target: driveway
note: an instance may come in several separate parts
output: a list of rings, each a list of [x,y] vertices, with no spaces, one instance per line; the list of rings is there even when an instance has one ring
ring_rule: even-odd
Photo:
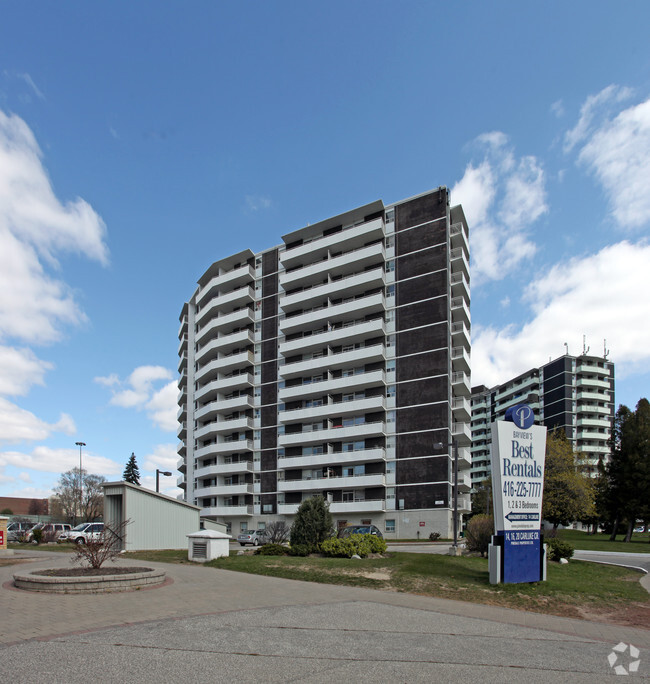
[[[250,575],[189,564],[146,563],[166,570],[171,582],[161,587],[127,593],[92,595],[56,595],[27,593],[11,587],[12,566],[0,567],[0,681],[15,684],[49,682],[172,682],[176,681],[317,682],[414,682],[479,680],[483,682],[588,682],[611,681],[612,671],[607,659],[616,643],[632,644],[640,649],[641,668],[637,674],[647,678],[650,671],[650,631],[419,596]],[[66,555],[31,553],[33,559],[17,568],[61,567],[66,564]]]

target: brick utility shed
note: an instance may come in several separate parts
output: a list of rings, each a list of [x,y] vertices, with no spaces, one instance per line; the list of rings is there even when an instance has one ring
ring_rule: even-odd
[[[176,499],[124,481],[104,483],[104,522],[109,526],[114,528],[122,524],[126,520],[130,521],[126,528],[123,549],[127,551],[159,549],[184,549],[188,547],[187,535],[201,529],[200,508]],[[211,524],[205,526],[225,532],[225,526]]]

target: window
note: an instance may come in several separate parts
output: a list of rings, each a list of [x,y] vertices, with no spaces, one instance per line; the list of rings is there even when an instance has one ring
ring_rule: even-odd
[[[248,525],[247,521],[243,521],[245,522],[240,522],[240,533],[246,533],[248,529]]]
[[[352,491],[343,491],[342,494],[342,501],[345,502],[353,502],[354,500],[354,492]]]
[[[386,392],[386,396],[390,398],[395,397],[396,393],[396,386],[394,385],[389,385]]]
[[[388,533],[395,533],[395,520],[393,519],[386,519],[385,522],[385,532]]]

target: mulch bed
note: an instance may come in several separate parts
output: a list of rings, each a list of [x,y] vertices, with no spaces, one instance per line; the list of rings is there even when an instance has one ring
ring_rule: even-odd
[[[75,568],[65,568],[49,569],[34,572],[30,574],[54,577],[82,577],[129,574],[145,572],[151,571],[151,568],[145,567],[110,567],[102,568],[77,567]]]

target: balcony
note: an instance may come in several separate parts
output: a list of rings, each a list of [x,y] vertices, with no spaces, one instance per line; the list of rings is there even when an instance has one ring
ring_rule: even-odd
[[[187,434],[187,427],[185,422],[182,422],[177,429],[177,436],[180,440],[184,440],[186,438]]]
[[[343,377],[335,378],[329,378],[322,381],[309,383],[288,387],[280,388],[278,393],[280,401],[284,402],[298,398],[307,398],[311,396],[329,394],[335,392],[343,392],[346,390],[360,390],[379,385],[385,385],[385,374],[383,370],[378,370],[366,373],[360,373]]]
[[[254,355],[252,351],[244,351],[234,354],[221,356],[200,367],[195,374],[195,380],[202,383],[218,375],[218,373],[227,373],[236,368],[246,365],[254,365]]]
[[[469,374],[471,366],[469,354],[463,346],[452,347],[451,353],[452,367],[454,371],[463,371]]]
[[[358,440],[369,437],[382,436],[385,434],[385,424],[382,420],[377,422],[369,423],[347,427],[336,427],[306,432],[286,434],[278,436],[278,447],[338,441],[351,441]]]
[[[218,505],[216,506],[202,508],[200,514],[201,517],[224,517],[228,518],[246,516],[253,516],[253,505],[240,505],[232,506]]]
[[[330,503],[330,513],[336,513],[348,514],[359,513],[382,512],[386,510],[386,504],[384,499],[378,500],[369,500],[346,502],[336,502]]]
[[[215,398],[221,393],[228,393],[236,390],[239,391],[253,386],[253,375],[249,372],[222,378],[212,381],[200,388],[195,393],[195,400],[205,402]]]
[[[576,423],[579,428],[603,428],[608,429],[612,427],[612,424],[610,420],[602,418],[586,418],[578,417]]]
[[[471,396],[471,389],[470,376],[464,372],[454,372],[452,375],[452,387],[455,396],[462,396],[466,397]]]
[[[610,396],[609,391],[599,392],[597,390],[591,391],[587,389],[582,389],[577,392],[577,399],[585,401],[586,400],[590,400],[604,402],[608,402],[611,400]]]
[[[204,287],[200,288],[196,298],[197,305],[202,307],[209,298],[213,297],[221,290],[233,289],[248,282],[254,282],[255,277],[255,273],[253,268],[247,264],[226,272],[222,272],[216,275],[209,280]]]
[[[204,487],[197,487],[194,493],[195,497],[199,498],[221,496],[230,496],[252,494],[253,492],[253,483],[236,483],[238,484],[224,485],[226,484]]]
[[[462,247],[464,248],[465,253],[469,253],[469,247],[467,230],[462,221],[451,225],[449,230],[450,238],[450,242],[452,249]]]
[[[385,261],[385,254],[382,242],[378,242],[349,252],[298,268],[280,274],[279,283],[285,290],[289,289],[297,283],[304,285],[323,278],[324,275],[354,266],[355,270],[364,269],[373,264]]]
[[[383,460],[385,459],[385,450],[381,448],[350,451],[330,452],[319,454],[315,454],[287,457],[279,458],[277,466],[281,469],[308,468],[314,468],[347,464],[358,464]]]
[[[450,262],[452,273],[463,272],[469,281],[469,261],[464,248],[455,248],[450,251]]]
[[[178,366],[177,368],[179,373],[183,371],[183,370],[187,368],[188,357],[186,351],[182,351],[180,355]]]
[[[334,416],[356,414],[358,415],[372,411],[385,410],[385,396],[376,396],[341,402],[324,404],[312,407],[290,410],[281,411],[278,415],[279,423],[312,422],[316,420]]]
[[[472,416],[472,410],[470,402],[466,397],[454,397],[452,400],[451,405],[453,416],[456,421],[470,421]]]
[[[326,283],[303,289],[298,292],[281,296],[279,302],[280,308],[284,311],[301,305],[306,306],[332,298],[336,295],[343,296],[351,296],[358,295],[369,289],[386,286],[383,266],[367,271],[362,271],[336,279],[331,279]]]
[[[297,265],[302,261],[315,262],[323,259],[333,247],[337,250],[343,250],[347,251],[359,248],[369,241],[384,238],[384,223],[382,217],[373,220],[348,227],[341,231],[327,236],[321,236],[301,245],[284,251],[281,255],[281,263],[287,269]]]
[[[253,397],[248,395],[243,395],[227,399],[215,399],[196,411],[194,415],[195,421],[206,420],[218,414],[226,414],[236,410],[253,409]]]
[[[224,335],[220,335],[212,339],[207,343],[200,347],[196,353],[196,362],[203,363],[212,357],[216,357],[220,353],[226,356],[232,349],[245,347],[254,343],[253,331],[248,329],[244,329],[236,332]]]
[[[451,274],[450,279],[450,283],[451,293],[453,297],[463,297],[469,301],[470,291],[469,281],[465,274],[463,271]]]
[[[202,325],[205,321],[218,314],[221,309],[226,308],[231,310],[236,306],[245,307],[254,301],[255,295],[253,288],[249,286],[247,286],[222,294],[217,294],[210,300],[205,303],[196,314],[196,320],[197,324]]]
[[[385,486],[385,475],[381,474],[372,474],[370,475],[361,475],[353,477],[336,477],[292,480],[279,480],[277,486],[279,492],[290,492],[299,491],[310,492],[339,489],[365,488],[366,487]]]
[[[196,439],[204,439],[210,436],[225,433],[231,433],[236,431],[253,429],[253,418],[242,417],[241,418],[226,420],[214,420],[195,431],[194,435]]]
[[[208,477],[218,475],[243,474],[253,473],[253,461],[237,461],[230,463],[224,463],[214,464],[196,469],[194,472],[194,477],[197,478]]]
[[[179,408],[177,414],[177,420],[180,421],[185,419],[187,415],[186,406],[184,402]]]
[[[177,477],[177,482],[176,480],[177,487],[178,487],[184,490],[186,489],[186,484],[184,475],[181,475]]]
[[[608,390],[610,389],[610,380],[602,380],[595,378],[591,377],[577,376],[577,387],[582,389],[591,388],[600,388]]]
[[[611,369],[599,366],[595,363],[591,363],[587,361],[578,360],[577,367],[577,373],[580,374],[586,373],[589,374],[600,375],[608,378],[611,374]]]
[[[253,440],[249,439],[243,439],[245,440],[229,441],[230,442],[222,441],[214,442],[197,449],[194,453],[194,458],[201,458],[218,454],[237,453],[244,451],[253,451]]]
[[[339,320],[344,317],[354,318],[358,319],[374,313],[384,312],[385,304],[383,291],[373,295],[361,297],[335,305],[318,307],[299,315],[287,317],[280,317],[279,327],[284,334],[288,334],[292,331],[306,327],[311,328],[328,321]]]
[[[461,321],[457,322],[452,322],[451,327],[452,344],[455,348],[457,346],[463,346],[468,352],[471,348],[471,341],[470,326]]]
[[[241,309],[220,315],[212,319],[202,327],[200,328],[195,337],[196,342],[201,345],[209,338],[214,338],[221,331],[227,328],[252,326],[255,321],[253,311],[247,307]]]
[[[464,297],[455,297],[451,299],[450,307],[452,316],[452,320],[454,323],[459,322],[463,322],[466,326],[470,325],[471,320],[469,307]]]
[[[181,457],[177,462],[177,468],[176,468],[179,472],[184,473],[186,472],[186,465],[185,458]]]
[[[471,444],[472,438],[470,424],[469,422],[458,422],[452,424],[452,437],[457,440],[458,444],[463,446],[467,446]]]
[[[353,367],[358,365],[380,361],[385,361],[385,348],[383,344],[378,344],[333,354],[325,354],[316,358],[311,358],[307,360],[281,365],[279,369],[280,378],[289,378],[307,374],[311,375],[323,369],[337,369]]]
[[[359,342],[363,342],[367,337],[384,336],[386,331],[382,317],[368,321],[350,322],[330,330],[325,330],[293,340],[280,342],[279,353],[285,356],[290,356],[296,353],[312,351],[316,349],[338,344]]]

